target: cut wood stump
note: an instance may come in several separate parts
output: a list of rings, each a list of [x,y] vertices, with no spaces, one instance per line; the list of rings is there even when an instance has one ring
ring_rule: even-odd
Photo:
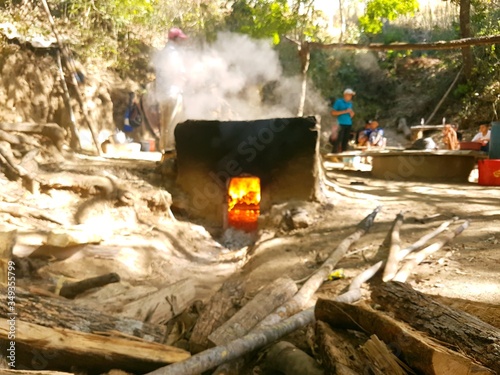
[[[35,353],[42,356],[50,367],[64,370],[68,370],[75,364],[81,363],[90,371],[104,371],[117,368],[133,372],[142,373],[159,367],[166,364],[181,361],[189,357],[189,353],[180,349],[156,343],[112,337],[80,332],[67,329],[45,327],[20,320],[16,320],[16,362],[20,367],[23,362],[29,365]],[[8,319],[0,319],[0,341],[8,342],[9,328]]]
[[[316,320],[325,322],[336,328],[358,330],[370,334],[374,334],[394,349],[396,355],[412,368],[424,374],[439,375],[468,375],[472,374],[483,375],[493,375],[494,372],[459,353],[453,351],[439,344],[430,338],[381,312],[376,311],[365,305],[351,305],[330,300],[318,299],[315,309]]]
[[[379,285],[372,290],[372,299],[386,310],[394,313],[397,319],[401,319],[413,327],[430,335],[436,339],[454,346],[463,353],[500,374],[500,330],[482,321],[476,317],[444,305],[437,302],[430,297],[412,289],[409,285],[397,282],[390,282]]]
[[[51,298],[36,296],[26,292],[19,288],[16,288],[16,310],[18,319],[31,322],[42,326],[66,328],[89,333],[97,332],[102,333],[109,332],[116,335],[120,335],[127,337],[135,336],[149,341],[162,342],[166,334],[166,330],[164,326],[158,326],[131,319],[120,317],[107,315],[95,310],[78,306],[62,298]],[[6,304],[0,304],[0,317],[7,319],[9,318],[9,311]]]

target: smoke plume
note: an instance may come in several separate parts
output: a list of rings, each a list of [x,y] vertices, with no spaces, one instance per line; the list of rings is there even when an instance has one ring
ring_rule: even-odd
[[[170,84],[174,82],[182,90],[184,106],[184,119],[207,120],[250,120],[277,117],[291,117],[296,115],[300,97],[300,80],[296,77],[284,77],[278,55],[268,40],[254,40],[245,35],[228,33],[219,33],[216,41],[211,44],[197,45],[191,41],[184,41],[176,47],[181,63],[173,63],[166,58],[168,46],[156,56],[154,61],[157,74],[157,93],[168,93]],[[312,85],[308,86],[309,97],[313,98],[318,109],[327,108],[323,99],[313,92]],[[263,88],[273,86],[272,101],[262,102]],[[315,108],[309,105],[309,115],[318,114]]]

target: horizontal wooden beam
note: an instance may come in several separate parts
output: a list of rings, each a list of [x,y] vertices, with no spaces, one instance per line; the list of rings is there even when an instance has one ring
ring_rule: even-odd
[[[342,43],[333,43],[329,44],[315,43],[309,43],[311,48],[321,49],[358,50],[383,51],[394,50],[442,50],[457,49],[469,46],[500,44],[500,35],[494,35],[492,36],[486,36],[471,38],[466,38],[448,41],[441,41],[421,43],[395,43],[387,44],[375,43],[363,45],[362,44]]]

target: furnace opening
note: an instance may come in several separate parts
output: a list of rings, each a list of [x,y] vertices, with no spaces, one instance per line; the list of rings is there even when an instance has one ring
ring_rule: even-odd
[[[248,232],[257,230],[257,221],[260,214],[261,189],[259,177],[248,176],[250,177],[235,177],[230,179],[228,187],[228,203],[227,222],[228,226],[243,230]]]

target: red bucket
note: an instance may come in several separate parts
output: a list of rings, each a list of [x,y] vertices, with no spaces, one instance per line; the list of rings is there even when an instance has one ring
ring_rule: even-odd
[[[478,179],[478,184],[486,186],[500,186],[500,159],[484,159],[478,161],[478,170],[479,174]]]

